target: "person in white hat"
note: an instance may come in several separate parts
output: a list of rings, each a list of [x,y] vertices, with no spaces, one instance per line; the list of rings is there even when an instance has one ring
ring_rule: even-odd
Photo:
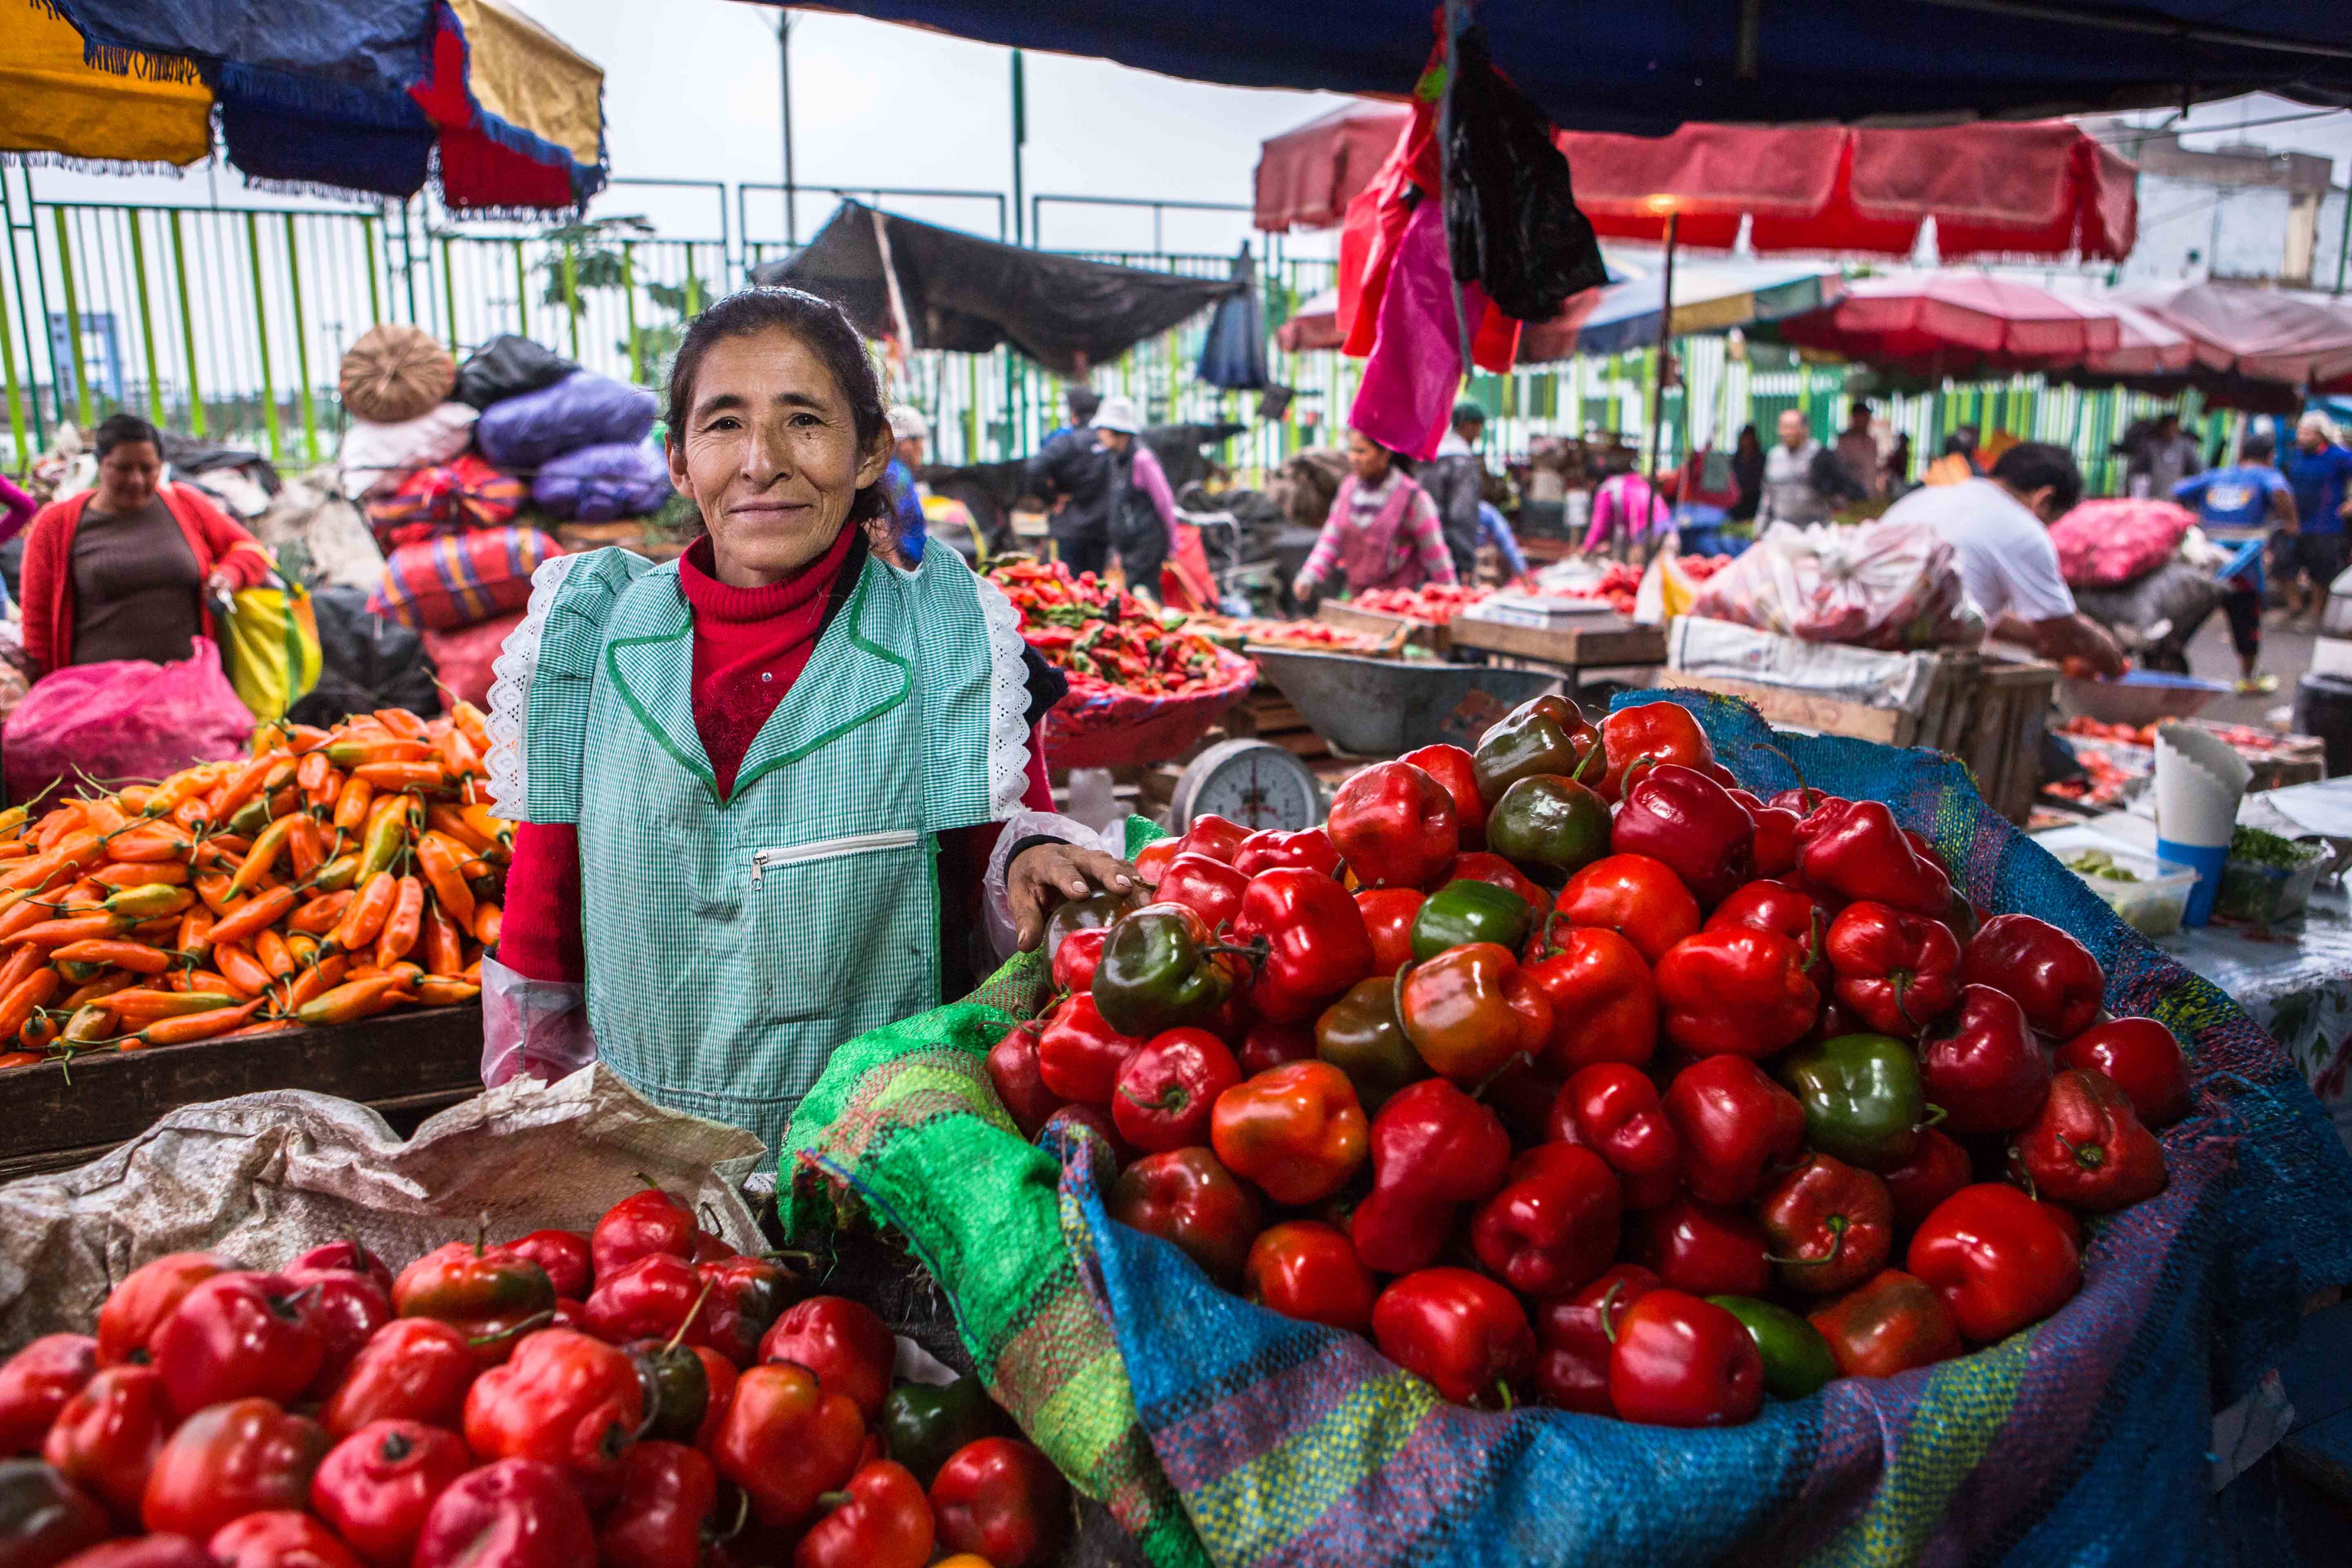
[[[925,447],[930,435],[929,422],[918,408],[902,404],[889,407],[886,417],[893,436],[897,458],[911,471],[922,466],[926,458]]]
[[[1141,426],[1133,400],[1122,395],[1105,398],[1093,422],[1098,445],[1111,456],[1117,480],[1110,519],[1110,541],[1122,566],[1129,591],[1157,601],[1161,595],[1162,569],[1172,555],[1181,555],[1183,544],[1171,489],[1155,455],[1139,440]]]

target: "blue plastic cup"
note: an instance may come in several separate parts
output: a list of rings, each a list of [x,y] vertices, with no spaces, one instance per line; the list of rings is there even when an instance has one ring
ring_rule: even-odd
[[[2195,868],[2199,877],[2190,892],[2184,916],[2184,925],[2195,927],[2209,923],[2229,851],[2228,845],[2208,847],[2185,845],[2159,837],[2155,847],[2159,858]]]

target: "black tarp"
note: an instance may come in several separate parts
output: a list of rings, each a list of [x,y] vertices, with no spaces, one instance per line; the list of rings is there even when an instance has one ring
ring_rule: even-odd
[[[808,247],[789,258],[754,269],[755,284],[793,286],[836,300],[868,337],[897,336],[898,327],[877,226],[887,231],[890,262],[913,348],[982,353],[1005,342],[1065,378],[1079,378],[1154,334],[1175,326],[1243,287],[1227,279],[1201,279],[1110,265],[1005,245],[845,201]]]

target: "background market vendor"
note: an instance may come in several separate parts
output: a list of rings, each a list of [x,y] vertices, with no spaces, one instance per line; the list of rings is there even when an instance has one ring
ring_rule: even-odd
[[[844,1040],[929,1008],[962,987],[975,946],[1034,945],[1052,898],[1132,886],[1131,868],[1079,842],[1084,827],[1053,816],[1034,725],[1062,690],[1058,676],[1026,654],[1011,605],[948,549],[908,562],[896,543],[882,480],[893,447],[870,359],[837,307],[799,290],[761,288],[725,299],[690,323],[671,376],[667,453],[676,488],[696,502],[708,531],[677,563],[661,566],[616,548],[557,559],[541,570],[525,623],[509,638],[493,699],[494,781],[503,815],[519,821],[500,948],[485,964],[485,1078],[563,1072],[594,1055],[656,1102],[749,1128],[775,1146],[795,1105]]]
[[[1415,589],[1431,583],[1453,585],[1457,580],[1435,505],[1429,493],[1406,470],[1406,459],[1359,431],[1349,432],[1349,475],[1341,481],[1321,530],[1293,585],[1294,595],[1305,605],[1320,597],[1335,570],[1343,574],[1348,590],[1358,595],[1377,588]]]

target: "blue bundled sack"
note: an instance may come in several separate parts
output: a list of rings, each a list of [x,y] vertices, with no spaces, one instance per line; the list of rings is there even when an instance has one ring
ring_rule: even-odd
[[[667,463],[661,454],[643,443],[600,443],[563,453],[541,465],[532,483],[533,500],[541,510],[556,518],[594,522],[653,514],[673,494]]]
[[[582,370],[538,390],[503,399],[484,411],[475,428],[475,438],[485,456],[499,468],[529,472],[563,454],[593,445],[642,443],[651,430],[657,406],[651,391]]]

